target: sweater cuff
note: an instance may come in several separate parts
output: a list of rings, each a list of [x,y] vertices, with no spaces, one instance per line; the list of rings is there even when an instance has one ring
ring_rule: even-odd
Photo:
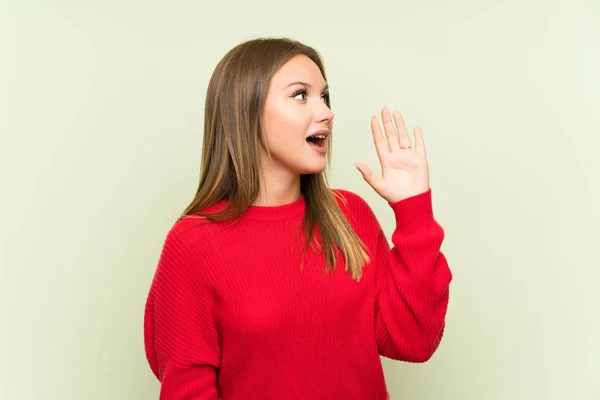
[[[394,212],[396,223],[396,230],[404,232],[408,232],[419,231],[437,223],[434,219],[431,192],[431,188],[427,191],[422,193],[396,202],[388,202]]]

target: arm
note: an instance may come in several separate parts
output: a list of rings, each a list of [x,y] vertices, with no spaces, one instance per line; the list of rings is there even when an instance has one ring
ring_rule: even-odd
[[[160,400],[220,400],[216,384],[217,370],[220,365],[220,347],[216,329],[211,313],[211,299],[198,274],[199,259],[185,245],[172,230],[167,236],[147,300],[144,317],[144,335],[146,356],[154,374],[161,381]]]
[[[444,235],[442,227],[434,220],[431,199],[431,189],[426,192],[391,204],[396,220],[396,227],[392,236],[393,247],[391,250],[379,223],[375,220],[378,230],[376,261],[377,274],[377,296],[375,306],[375,325],[378,350],[380,354],[392,359],[414,362],[425,362],[433,355],[441,340],[445,325],[445,319],[449,296],[449,285],[452,278],[446,259],[440,250]]]

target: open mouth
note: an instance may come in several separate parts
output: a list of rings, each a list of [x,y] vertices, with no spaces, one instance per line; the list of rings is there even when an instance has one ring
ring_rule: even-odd
[[[316,136],[311,136],[306,139],[308,143],[319,148],[323,148],[325,147],[326,139],[326,135],[314,135]]]

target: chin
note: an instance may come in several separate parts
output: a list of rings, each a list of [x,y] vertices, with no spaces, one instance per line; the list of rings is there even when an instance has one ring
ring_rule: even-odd
[[[317,174],[321,173],[325,170],[326,166],[324,162],[322,166],[304,166],[306,167],[300,169],[300,174],[303,175]]]

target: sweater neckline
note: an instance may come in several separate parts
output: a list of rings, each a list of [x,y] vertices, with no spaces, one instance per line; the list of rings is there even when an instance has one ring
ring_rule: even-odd
[[[275,206],[265,206],[251,205],[242,216],[243,219],[246,219],[258,221],[277,221],[293,219],[303,215],[305,208],[305,199],[303,194],[298,199],[292,202]],[[218,204],[224,206],[229,202],[226,200],[221,200]]]

